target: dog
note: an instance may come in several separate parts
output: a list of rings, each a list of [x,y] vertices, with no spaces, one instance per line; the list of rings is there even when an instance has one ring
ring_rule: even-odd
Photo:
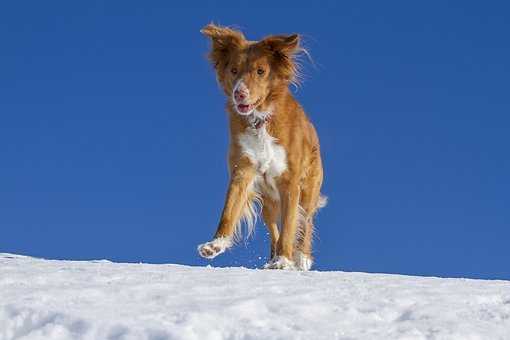
[[[318,136],[314,127],[289,89],[290,85],[298,83],[299,77],[297,57],[305,50],[300,46],[300,35],[273,35],[258,41],[248,41],[240,31],[231,28],[209,24],[200,31],[210,39],[212,43],[209,59],[216,72],[217,80],[227,97],[227,108],[230,124],[230,143],[228,157],[230,180],[223,211],[215,234],[212,240],[198,246],[199,255],[210,260],[234,245],[241,237],[241,227],[243,220],[250,234],[253,230],[258,215],[257,204],[261,207],[262,216],[271,237],[270,261],[263,267],[267,269],[309,270],[313,262],[312,252],[313,222],[315,213],[326,204],[326,197],[322,195],[323,170]]]

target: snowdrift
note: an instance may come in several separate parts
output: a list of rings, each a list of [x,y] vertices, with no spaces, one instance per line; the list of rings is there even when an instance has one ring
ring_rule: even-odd
[[[395,275],[336,272],[296,272],[257,270],[238,268],[191,267],[178,265],[123,264],[106,261],[77,262],[45,260],[0,253],[0,339],[160,339],[400,339],[510,339],[510,281],[494,281],[416,277]]]

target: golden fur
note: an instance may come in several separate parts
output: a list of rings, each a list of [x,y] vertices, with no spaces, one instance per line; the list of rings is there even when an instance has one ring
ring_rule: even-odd
[[[312,124],[289,90],[289,85],[298,79],[298,70],[295,58],[302,50],[299,36],[295,34],[270,36],[259,41],[248,41],[240,31],[209,24],[200,31],[213,41],[209,58],[215,69],[218,81],[228,98],[226,108],[229,114],[230,126],[229,166],[230,182],[224,207],[213,241],[199,246],[199,252],[203,257],[211,258],[221,253],[233,244],[232,240],[239,230],[239,224],[243,217],[252,220],[254,214],[253,201],[258,200],[262,206],[262,215],[271,235],[271,260],[266,267],[278,269],[310,269],[312,256],[313,218],[318,208],[325,204],[325,199],[320,193],[323,177],[323,171],[318,137]],[[262,150],[273,148],[267,159],[280,170],[272,173],[264,169],[243,149],[241,141],[250,136],[259,136]],[[241,83],[243,92],[233,89]],[[304,258],[309,264],[299,264]],[[285,167],[280,166],[285,160]]]

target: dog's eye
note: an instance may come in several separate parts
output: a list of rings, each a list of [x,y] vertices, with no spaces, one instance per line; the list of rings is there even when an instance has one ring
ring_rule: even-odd
[[[260,67],[257,71],[258,76],[259,75],[263,75],[265,72],[265,70],[261,68]]]
[[[233,74],[237,74],[238,72],[237,68],[231,68],[231,73]]]

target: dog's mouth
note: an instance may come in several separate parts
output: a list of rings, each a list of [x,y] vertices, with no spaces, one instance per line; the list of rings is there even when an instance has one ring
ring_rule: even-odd
[[[239,114],[244,115],[248,115],[260,104],[260,100],[258,100],[252,104],[240,103],[236,103],[235,106],[236,109]]]
[[[249,114],[254,108],[252,104],[237,104],[236,107],[237,111],[242,114]]]

